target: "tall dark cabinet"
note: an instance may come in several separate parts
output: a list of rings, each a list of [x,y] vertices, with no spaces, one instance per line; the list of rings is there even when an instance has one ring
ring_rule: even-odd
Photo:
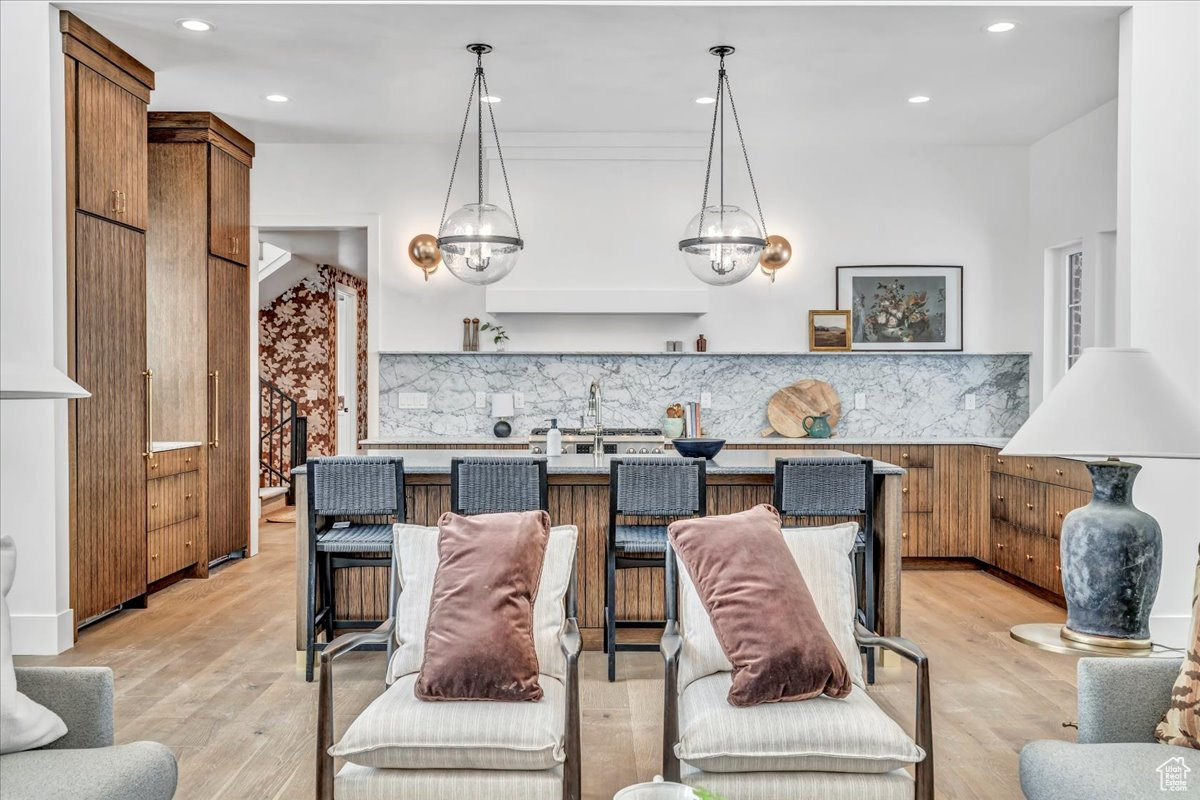
[[[146,279],[147,171],[145,135],[146,109],[155,78],[150,70],[65,11],[59,16],[65,57],[68,248],[68,367],[72,377],[92,393],[89,399],[69,403],[71,494],[72,606],[77,624],[122,604],[139,604],[146,594],[146,496],[145,461],[149,431],[146,348]]]

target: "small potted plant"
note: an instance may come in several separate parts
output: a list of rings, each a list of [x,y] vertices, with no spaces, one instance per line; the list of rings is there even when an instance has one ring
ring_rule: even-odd
[[[481,326],[480,331],[490,331],[497,352],[504,352],[506,343],[509,337],[503,326],[489,322],[486,322]]]

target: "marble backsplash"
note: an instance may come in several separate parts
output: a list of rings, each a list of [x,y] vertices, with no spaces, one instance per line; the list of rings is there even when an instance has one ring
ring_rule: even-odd
[[[845,437],[898,438],[1011,437],[1029,415],[1029,356],[1025,354],[675,354],[381,353],[380,358],[379,437],[481,436],[492,433],[491,407],[476,409],[475,392],[524,394],[524,405],[512,420],[513,436],[522,436],[556,416],[561,426],[579,426],[591,380],[599,378],[603,386],[605,426],[660,427],[667,404],[700,399],[701,392],[711,393],[711,407],[701,412],[705,434],[727,438],[755,437],[767,425],[766,406],[775,390],[806,377],[828,381],[841,396],[843,415],[835,433]],[[426,394],[427,408],[397,408],[399,393]],[[853,409],[857,392],[866,393],[866,409]],[[966,411],[963,395],[974,393],[977,407]]]

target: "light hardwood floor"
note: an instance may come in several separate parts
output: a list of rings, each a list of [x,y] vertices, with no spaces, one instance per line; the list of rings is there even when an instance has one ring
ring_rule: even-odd
[[[304,798],[313,797],[316,684],[306,684],[294,658],[292,526],[264,523],[260,556],[217,569],[208,580],[186,581],[152,597],[148,609],[127,611],[86,630],[74,649],[54,658],[19,658],[18,664],[109,665],[115,672],[118,741],[153,739],[170,746],[180,760],[180,800]],[[1062,620],[1062,611],[984,573],[948,571],[904,572],[903,613],[905,635],[924,646],[932,666],[938,797],[947,798],[1020,798],[1016,756],[1023,743],[1036,738],[1071,738],[1060,723],[1075,716],[1075,658],[1037,651],[1010,640],[1007,628],[1015,622]],[[586,652],[582,662],[583,784],[587,800],[608,800],[619,787],[650,778],[660,769],[661,661],[654,653],[622,653],[617,684],[604,680],[604,655]],[[350,654],[337,663],[338,732],[382,689],[383,653]],[[913,717],[913,672],[906,666],[882,671],[871,694],[910,731]]]

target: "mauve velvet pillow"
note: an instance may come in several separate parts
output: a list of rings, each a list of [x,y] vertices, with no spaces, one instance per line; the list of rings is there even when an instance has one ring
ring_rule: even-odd
[[[764,703],[803,700],[823,694],[839,699],[849,694],[852,684],[846,665],[825,627],[801,573],[783,537],[779,513],[770,505],[762,505],[734,514],[682,520],[671,523],[667,532],[678,557],[693,582],[717,637],[733,668],[728,700],[733,706],[751,706]]]
[[[421,700],[539,701],[544,695],[538,681],[539,666],[533,637],[533,611],[551,524],[545,510],[515,513],[484,514],[467,517],[447,512],[439,520],[438,561],[426,630],[423,662],[413,690]]]

